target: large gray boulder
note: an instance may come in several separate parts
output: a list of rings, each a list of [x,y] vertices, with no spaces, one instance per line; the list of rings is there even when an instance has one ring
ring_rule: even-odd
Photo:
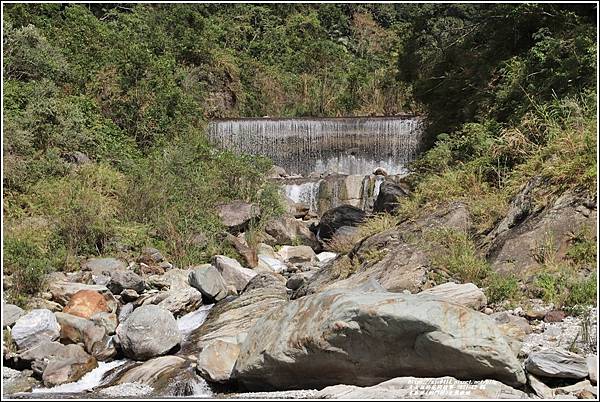
[[[9,327],[16,323],[17,320],[24,315],[25,315],[25,311],[19,307],[13,304],[6,303],[2,302],[2,327],[4,328]]]
[[[336,385],[327,387],[317,393],[314,398],[323,399],[372,399],[376,400],[389,399],[510,399],[528,399],[527,394],[497,381],[489,380],[479,382],[463,381],[448,376],[439,378],[427,378],[405,377],[395,378],[370,387],[361,387],[350,385]]]
[[[52,341],[58,339],[60,335],[60,327],[53,312],[46,309],[35,309],[18,319],[13,326],[11,334],[14,341],[21,350],[30,348],[38,344],[43,341]]]
[[[176,321],[171,312],[155,305],[148,305],[137,308],[128,316],[126,320],[117,327],[116,334],[122,350],[125,355],[133,359],[140,360],[147,360],[157,356],[164,355],[181,343],[182,337],[178,329]]]
[[[565,378],[572,379],[580,379],[588,377],[588,368],[585,358],[581,356],[563,349],[555,348],[557,349],[546,349],[536,352],[530,354],[525,362],[525,367],[528,372],[541,377]]]
[[[188,277],[189,283],[191,286],[201,292],[202,296],[209,302],[221,300],[227,296],[227,284],[218,270],[210,264],[205,264],[193,268],[190,272]]]
[[[518,360],[491,319],[485,315],[461,306],[437,300],[428,295],[408,295],[377,291],[369,293],[339,289],[308,296],[272,310],[252,327],[242,345],[232,376],[251,390],[268,389],[317,388],[335,384],[373,385],[391,378],[409,375],[421,377],[452,376],[459,379],[495,379],[510,385],[525,384],[525,375]]]
[[[221,274],[227,285],[231,285],[235,287],[238,292],[242,291],[251,279],[257,275],[257,272],[247,268],[242,267],[240,263],[236,260],[222,255],[213,256],[213,264]]]

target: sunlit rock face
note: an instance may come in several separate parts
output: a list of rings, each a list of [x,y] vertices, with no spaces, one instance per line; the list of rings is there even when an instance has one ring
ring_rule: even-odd
[[[421,142],[423,122],[420,117],[405,116],[399,117],[347,118],[244,119],[216,120],[209,125],[208,136],[217,146],[239,153],[265,156],[271,158],[275,164],[284,168],[288,173],[306,176],[312,173],[334,172],[351,175],[366,175],[372,173],[377,167],[381,167],[391,174],[405,173],[405,165],[417,156]]]

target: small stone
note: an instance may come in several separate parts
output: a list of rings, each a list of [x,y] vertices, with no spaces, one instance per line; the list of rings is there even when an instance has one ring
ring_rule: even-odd
[[[486,307],[483,311],[485,315],[490,315],[494,313],[494,310],[488,307]]]
[[[124,289],[120,294],[121,297],[124,303],[127,303],[132,302],[138,299],[139,298],[139,294],[133,289]]]
[[[545,314],[544,321],[547,322],[562,322],[565,318],[565,312],[561,310],[552,310]]]

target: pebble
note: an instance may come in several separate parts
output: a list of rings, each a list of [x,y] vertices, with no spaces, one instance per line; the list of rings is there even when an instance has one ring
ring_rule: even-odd
[[[316,390],[292,390],[288,391],[259,392],[240,393],[236,394],[229,394],[225,397],[236,399],[314,399],[318,391]]]
[[[568,316],[561,322],[551,322],[553,323],[540,322],[537,324],[532,324],[533,332],[525,337],[522,344],[521,353],[527,355],[533,352],[546,348],[561,348],[567,350],[574,348],[577,353],[586,356],[597,353],[597,347],[596,343],[597,333],[597,308],[593,308],[589,310],[588,321],[588,337],[583,336],[583,320],[579,317]]]
[[[150,394],[153,390],[153,388],[147,385],[138,383],[125,383],[101,389],[99,392],[100,394],[113,397],[129,397],[146,395]]]

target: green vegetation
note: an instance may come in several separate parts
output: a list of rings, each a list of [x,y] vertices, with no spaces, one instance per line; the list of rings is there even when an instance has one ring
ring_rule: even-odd
[[[517,278],[513,276],[493,272],[487,261],[478,253],[472,238],[465,232],[453,229],[440,229],[426,230],[418,241],[424,249],[428,251],[431,256],[431,263],[433,270],[433,280],[438,283],[444,283],[450,280],[460,283],[473,283],[484,289],[489,303],[500,303],[504,301],[518,301],[522,296]]]

